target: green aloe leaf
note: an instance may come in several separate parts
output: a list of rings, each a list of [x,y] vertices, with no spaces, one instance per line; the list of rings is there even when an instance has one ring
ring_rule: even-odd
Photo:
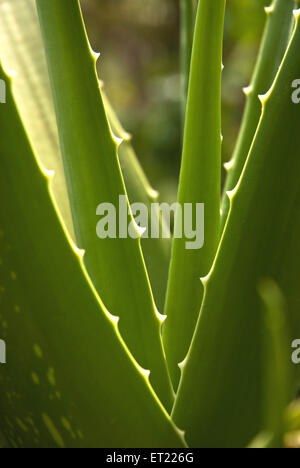
[[[118,154],[121,168],[124,179],[129,200],[131,204],[138,203],[143,203],[147,208],[149,213],[151,213],[151,203],[159,203],[159,194],[151,186],[138,160],[131,143],[131,137],[123,128],[105,93],[101,90],[104,104],[111,127],[114,135],[123,140],[118,149]],[[170,229],[163,216],[161,216],[159,211],[154,211],[152,215],[152,219],[154,223],[159,225],[160,233],[165,232],[166,238],[158,237],[160,238],[142,237],[141,242],[143,252],[155,300],[159,311],[163,311],[168,277],[171,246],[171,238]]]
[[[173,415],[175,421],[185,429],[188,443],[194,446],[245,446],[261,430],[262,414],[260,403],[262,393],[261,346],[261,336],[262,324],[257,286],[261,278],[269,277],[275,280],[287,301],[287,324],[296,336],[300,333],[299,305],[300,205],[299,175],[300,171],[300,142],[297,137],[299,117],[299,107],[292,102],[292,82],[300,73],[299,49],[300,45],[299,9],[295,14],[297,22],[288,50],[275,81],[268,94],[261,98],[263,109],[261,121],[239,184],[230,194],[231,206],[228,222],[211,272],[203,281],[205,288],[205,295],[195,335],[183,371],[183,376]],[[299,369],[294,365],[293,370],[294,396],[297,391]]]
[[[194,32],[195,15],[196,9],[194,0],[180,0],[180,50],[181,72],[181,87],[182,123],[184,127],[189,82],[190,70],[190,66],[193,42]]]
[[[300,402],[298,398],[290,405],[285,414],[286,418],[286,425],[287,431],[285,437],[285,447],[290,448],[300,448]]]
[[[291,404],[286,413],[286,417],[287,425],[289,430],[292,431],[300,430],[300,403],[299,399],[297,400]]]
[[[188,250],[186,244],[188,240],[186,236],[174,238],[172,252],[165,311],[167,318],[163,328],[163,337],[166,354],[174,386],[177,387],[180,376],[178,364],[185,358],[195,327],[203,294],[203,289],[199,278],[207,274],[211,266],[219,240],[220,206],[221,141],[221,78],[223,27],[226,0],[199,0],[192,57],[185,129],[182,165],[179,186],[178,201],[182,208],[188,203],[193,204],[193,215],[195,221],[196,203],[205,203],[204,227],[205,225],[204,244],[193,250]],[[175,223],[175,232],[181,228],[181,220],[178,212]]]
[[[263,413],[263,422],[265,431],[273,435],[269,446],[275,448],[283,448],[286,425],[285,413],[289,403],[293,397],[291,389],[291,368],[292,364],[290,356],[290,345],[289,341],[290,331],[288,329],[286,317],[286,304],[281,292],[276,283],[269,279],[263,279],[259,285],[259,293],[263,302],[265,311],[264,319],[266,329],[262,351],[263,361],[263,397],[262,401]]]
[[[13,84],[13,91],[17,101],[21,115],[36,153],[45,167],[51,167],[56,173],[55,179],[50,183],[57,204],[64,221],[73,239],[75,239],[73,224],[59,144],[59,140],[54,110],[52,101],[51,90],[36,8],[35,0],[0,0],[0,40],[1,58],[7,69],[14,70],[17,74]],[[149,206],[152,201],[158,197],[158,193],[153,190],[135,154],[130,141],[130,136],[122,127],[107,97],[102,92],[105,107],[113,133],[118,137],[124,140],[119,149],[118,154],[123,175],[130,202],[142,202]],[[142,239],[142,247],[156,302],[159,310],[163,310],[170,256],[170,239],[150,239]]]
[[[0,206],[0,336],[7,342],[7,364],[1,365],[0,386],[1,429],[12,447],[109,447],[184,446],[182,437],[174,426],[152,390],[145,373],[138,366],[129,353],[119,334],[116,320],[106,311],[89,279],[82,261],[82,253],[74,245],[60,222],[49,187],[50,174],[38,166],[17,111],[11,91],[10,81],[0,68],[0,78],[5,80],[7,87],[7,103],[0,106],[0,118],[2,135],[0,147],[0,198],[7,201]]]
[[[143,368],[151,370],[150,380],[166,407],[170,409],[173,398],[172,389],[163,352],[160,331],[162,321],[156,309],[140,245],[140,233],[131,215],[117,156],[117,144],[112,135],[103,104],[95,64],[96,60],[90,49],[83,23],[78,1],[69,0],[59,1],[37,0],[37,4],[53,93],[59,131],[61,147],[76,237],[79,247],[85,250],[84,262],[98,293],[111,314],[120,317],[119,327],[122,336],[137,360]],[[123,237],[123,233],[116,231],[116,238],[99,239],[96,234],[96,226],[100,219],[96,214],[100,203],[111,203],[116,226],[120,226],[119,219],[125,217],[125,229],[130,223],[135,237]],[[120,206],[120,196],[125,200],[125,207]],[[76,49],[76,56],[69,52]]]
[[[224,191],[222,203],[221,230],[223,231],[228,215],[230,204],[226,192],[234,189],[240,177],[254,137],[261,115],[261,105],[258,96],[267,92],[271,85],[277,72],[287,47],[290,36],[292,25],[292,11],[295,4],[294,0],[273,0],[270,7],[265,8],[267,19],[266,26],[260,50],[250,86],[244,89],[247,100],[241,127],[232,160],[225,166],[228,171]]]
[[[268,432],[262,432],[257,436],[253,439],[253,440],[247,447],[247,448],[252,449],[267,449],[272,448],[272,434]]]
[[[290,345],[289,341],[290,331],[287,326],[286,311],[286,302],[280,290],[275,282],[269,279],[263,279],[260,283],[258,289],[264,308],[264,313],[263,317],[266,333],[263,334],[262,361],[263,374],[262,385],[263,392],[262,397],[262,423],[264,430],[250,443],[249,448],[284,448],[288,436],[289,441],[294,430],[298,428],[294,426],[296,411],[295,405],[287,406],[293,397],[291,390],[291,368]]]
[[[6,69],[13,70],[16,74],[13,84],[13,93],[18,104],[23,121],[35,151],[40,161],[47,168],[51,168],[57,176],[51,182],[51,188],[61,214],[70,234],[74,237],[73,225],[59,145],[55,114],[52,102],[50,85],[44,53],[42,46],[40,28],[34,0],[0,0],[0,47],[1,61]]]

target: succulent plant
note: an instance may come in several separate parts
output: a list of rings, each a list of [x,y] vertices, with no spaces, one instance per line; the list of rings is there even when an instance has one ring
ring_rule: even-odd
[[[221,104],[223,31],[226,0],[181,0],[181,40],[183,151],[178,196],[179,206],[204,204],[204,245],[197,249],[187,250],[188,233],[168,239],[146,236],[134,216],[133,203],[142,203],[150,209],[160,198],[152,188],[133,149],[129,134],[122,127],[95,70],[98,56],[91,50],[78,0],[0,0],[0,78],[6,94],[0,105],[1,138],[0,149],[0,336],[6,342],[6,363],[0,364],[0,445],[12,447],[193,447],[281,447],[298,445],[300,424],[298,399],[300,368],[292,362],[292,343],[300,337],[300,188],[300,144],[298,136],[299,108],[293,97],[295,79],[300,79],[300,11],[293,0],[275,0],[266,10],[266,27],[252,81],[246,90],[247,103],[232,161],[226,165],[227,175],[223,196],[221,192]],[[101,202],[114,205],[119,221],[123,216],[133,235],[99,238],[95,231]],[[167,238],[172,234],[158,210],[151,212]],[[174,232],[182,231],[182,219],[176,210]]]

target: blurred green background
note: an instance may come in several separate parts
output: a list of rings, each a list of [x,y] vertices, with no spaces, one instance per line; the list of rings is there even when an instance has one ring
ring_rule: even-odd
[[[125,127],[133,136],[133,143],[139,158],[153,186],[161,192],[162,198],[170,202],[175,200],[181,153],[180,114],[179,39],[179,0],[81,0],[90,40],[94,50],[102,53],[98,65],[100,78],[104,81],[106,91]],[[238,131],[244,104],[242,88],[248,85],[251,76],[265,21],[264,6],[268,5],[268,0],[227,0],[227,11],[225,29],[223,87],[223,161],[230,159]]]

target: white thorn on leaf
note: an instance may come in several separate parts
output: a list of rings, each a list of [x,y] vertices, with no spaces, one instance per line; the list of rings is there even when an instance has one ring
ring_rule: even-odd
[[[123,135],[123,140],[127,142],[131,141],[132,139],[132,134],[124,130]]]
[[[258,97],[262,105],[264,105],[266,103],[270,96],[273,90],[273,86],[272,86],[267,93],[262,95],[258,95]]]
[[[238,185],[237,185],[234,189],[226,192],[226,194],[231,202],[231,200],[232,200],[237,192],[238,188],[237,189]]]
[[[300,8],[298,9],[297,9],[293,11],[293,16],[294,14],[295,19],[299,19],[300,17]]]
[[[138,232],[140,237],[142,238],[144,234],[147,230],[147,228],[145,227],[140,226],[136,223],[134,224],[137,226],[135,226]]]
[[[248,96],[252,93],[253,89],[253,86],[251,85],[247,87],[244,87],[243,89],[243,93],[247,96]]]
[[[74,252],[78,257],[82,260],[85,254],[85,250],[84,249],[80,249],[73,241],[74,240],[70,239],[71,245]]]
[[[274,4],[268,7],[265,7],[264,9],[266,14],[268,15],[274,12]]]
[[[94,51],[90,45],[90,51],[95,61],[97,61],[99,58],[101,54],[97,52]]]
[[[149,378],[151,371],[143,368],[137,363],[136,364],[138,369],[142,374],[142,375],[148,379],[149,379]]]
[[[156,315],[162,325],[164,323],[167,317],[167,315],[164,315],[159,312],[157,308],[158,307],[155,307],[155,311]]]
[[[185,366],[186,366],[188,359],[188,354],[183,361],[179,363],[178,362],[178,366],[181,372],[183,372]]]
[[[117,137],[112,131],[112,137],[118,148],[122,143],[123,143],[124,139],[125,138]]]
[[[41,169],[45,177],[49,180],[51,180],[55,175],[55,171],[46,169],[47,168],[42,167]]]
[[[147,228],[142,226],[140,226],[137,224],[135,219],[133,215],[132,214],[132,219],[131,223],[137,233],[137,239],[142,238],[142,237],[147,230]]]
[[[231,160],[225,163],[223,164],[225,165],[223,165],[226,171],[230,171],[232,168],[234,164],[234,162],[232,158]]]
[[[158,199],[159,195],[159,192],[154,189],[151,187],[150,186],[147,190],[148,193],[151,198],[155,200]]]
[[[120,317],[118,316],[113,315],[108,311],[106,311],[106,313],[110,320],[117,326],[120,320]]]
[[[210,277],[210,272],[209,274],[205,276],[200,278],[200,280],[204,288],[205,288],[208,282]]]
[[[8,78],[13,79],[17,77],[18,75],[18,74],[15,70],[5,69],[5,72]]]
[[[185,440],[186,431],[182,430],[177,427],[176,428],[180,436]]]

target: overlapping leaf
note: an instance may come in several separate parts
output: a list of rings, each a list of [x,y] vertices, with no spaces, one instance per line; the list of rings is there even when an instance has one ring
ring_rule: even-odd
[[[140,245],[140,234],[132,217],[117,156],[117,144],[112,136],[104,107],[95,66],[95,57],[90,50],[82,19],[78,1],[68,0],[54,0],[50,2],[43,0],[38,0],[37,4],[46,53],[56,112],[62,153],[76,238],[80,248],[85,250],[84,261],[93,282],[105,305],[113,315],[120,317],[120,332],[139,363],[145,368],[151,370],[150,380],[167,408],[171,407],[173,398],[172,389],[163,352],[160,334],[161,320],[157,313]],[[96,216],[98,206],[102,203],[109,203],[113,210],[116,233],[100,240],[96,234],[96,227],[101,218]],[[135,237],[128,237],[128,228],[130,224]],[[120,205],[120,196],[125,200],[125,206]],[[121,233],[122,227],[122,219],[126,231]],[[76,58],[72,51],[76,49]]]
[[[177,387],[180,376],[179,363],[185,358],[192,337],[203,295],[203,291],[199,278],[207,274],[214,258],[219,240],[220,204],[221,128],[221,81],[223,26],[226,0],[199,0],[191,66],[182,163],[179,188],[178,202],[183,210],[186,203],[193,205],[193,220],[195,224],[196,204],[205,203],[204,228],[204,245],[199,245],[192,250],[187,249],[187,237],[185,233],[180,237],[174,239],[173,244],[165,311],[167,318],[163,330],[163,336],[166,353],[174,386]],[[178,210],[175,223],[175,230],[180,232],[182,221]],[[203,224],[201,220],[201,227],[197,226],[199,235]]]
[[[1,70],[0,77],[5,80],[7,87],[7,103],[0,106],[1,137],[0,152],[0,260],[0,336],[7,342],[7,364],[0,366],[0,426],[12,447],[109,447],[182,446],[182,439],[154,394],[146,377],[131,357],[121,339],[115,322],[107,312],[97,296],[84,268],[81,254],[71,243],[59,220],[49,189],[49,174],[39,168],[25,133],[14,102],[8,77]]]
[[[25,125],[36,153],[45,167],[51,167],[55,172],[56,176],[51,185],[57,204],[68,230],[74,239],[74,232],[73,225],[59,145],[55,114],[52,102],[51,92],[44,52],[36,9],[35,0],[0,0],[0,42],[1,58],[8,69],[14,70],[17,74],[13,84],[13,90]],[[157,194],[150,185],[140,165],[132,147],[128,133],[124,131],[107,97],[103,92],[104,105],[111,125],[115,135],[124,140],[119,148],[118,155],[130,203],[141,202],[149,207],[154,198],[158,202]],[[156,303],[160,311],[163,311],[170,255],[170,239],[150,239],[142,239],[142,247]]]
[[[208,277],[204,279],[205,295],[196,331],[183,373],[183,377],[173,416],[186,430],[188,443],[194,446],[245,446],[260,431],[262,422],[262,410],[260,406],[262,399],[261,339],[262,327],[260,303],[256,288],[261,278],[272,278],[277,282],[287,301],[287,319],[293,339],[300,334],[299,304],[300,204],[299,176],[300,172],[300,143],[297,137],[300,108],[292,102],[292,82],[300,73],[299,49],[300,45],[299,9],[295,14],[297,22],[292,39],[277,77],[269,93],[262,98],[263,110],[261,121],[239,184],[230,194],[231,208],[228,221],[214,265]],[[297,393],[299,368],[293,366],[294,381],[293,399]]]
[[[226,192],[234,189],[240,177],[254,137],[259,121],[261,114],[261,105],[258,96],[267,92],[271,85],[277,72],[283,57],[289,40],[293,25],[293,20],[291,13],[295,4],[294,0],[274,0],[271,5],[265,9],[267,17],[266,26],[253,76],[249,87],[244,89],[247,100],[241,127],[233,157],[229,164],[225,165],[228,171],[224,191],[222,203],[221,230],[223,231],[228,215],[230,204]]]

